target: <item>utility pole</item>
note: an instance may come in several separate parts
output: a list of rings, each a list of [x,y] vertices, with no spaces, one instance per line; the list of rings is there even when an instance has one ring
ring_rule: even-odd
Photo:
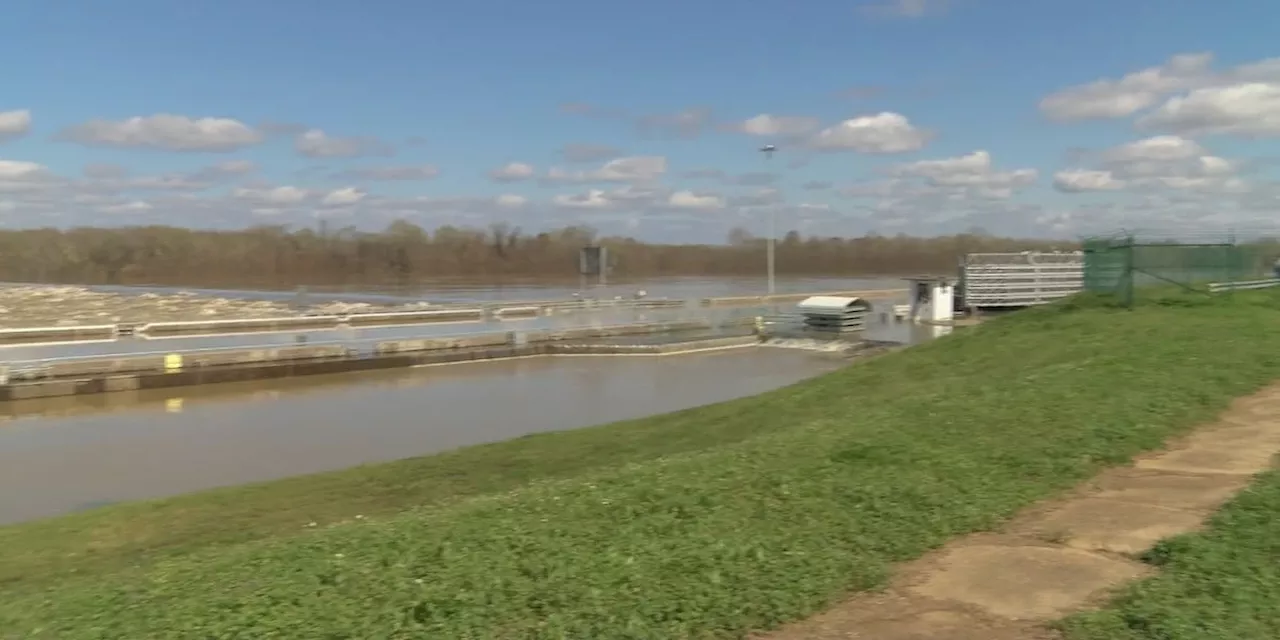
[[[767,243],[767,272],[768,276],[767,287],[767,292],[769,296],[775,295],[775,276],[776,212],[776,208],[770,207],[769,212],[769,219]],[[776,149],[776,145],[766,145],[760,148],[760,151],[765,154],[766,162],[770,161]]]

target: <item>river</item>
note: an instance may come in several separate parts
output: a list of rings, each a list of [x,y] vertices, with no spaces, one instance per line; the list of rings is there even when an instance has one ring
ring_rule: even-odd
[[[61,514],[113,502],[151,498],[425,454],[539,432],[576,428],[668,412],[768,391],[836,368],[841,364],[827,355],[766,347],[751,347],[721,351],[658,357],[562,357],[483,362],[405,370],[306,377],[262,382],[211,385],[159,391],[129,392],[4,403],[0,413],[0,524]]]
[[[601,285],[595,282],[553,282],[528,281],[499,283],[456,280],[445,280],[398,287],[356,286],[305,286],[307,299],[312,302],[340,301],[391,304],[422,300],[438,303],[500,301],[548,300],[568,299],[579,293],[598,298],[630,297],[640,290],[652,298],[685,299],[730,296],[759,295],[765,293],[766,282],[763,273],[761,277],[680,277],[622,280]],[[872,276],[781,278],[776,281],[777,293],[797,293],[906,288],[906,282],[900,278]],[[273,291],[267,290],[156,286],[113,286],[101,285],[90,288],[105,292],[170,294],[184,291],[206,296],[271,300],[291,300],[297,296],[297,288]]]

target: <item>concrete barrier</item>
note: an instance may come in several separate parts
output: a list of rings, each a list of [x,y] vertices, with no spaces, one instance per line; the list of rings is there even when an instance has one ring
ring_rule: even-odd
[[[494,311],[494,317],[500,320],[520,319],[524,319],[537,317],[543,314],[543,308],[536,306],[519,306],[515,307],[510,307],[500,308]]]
[[[173,372],[198,367],[212,367],[255,364],[288,361],[342,358],[348,357],[350,350],[341,345],[316,345],[245,349],[236,349],[201,351],[185,353],[89,358],[77,360],[58,360],[47,363],[37,371],[14,372],[14,377],[35,377],[59,379],[155,372]]]
[[[904,296],[909,292],[905,289],[878,289],[871,290],[832,292],[739,296],[705,298],[700,301],[703,306],[717,307],[730,306],[745,306],[799,302],[807,298],[817,296],[832,296],[870,298],[883,298]]]
[[[610,344],[550,344],[545,346],[549,355],[668,355],[707,350],[749,346],[759,344],[761,340],[755,336],[733,336],[662,344],[640,345]]]
[[[140,355],[138,356],[128,356],[93,358],[78,360],[54,361],[46,365],[40,370],[32,373],[38,377],[51,378],[74,378],[112,375],[153,371],[164,371],[165,355]]]
[[[484,310],[479,308],[451,308],[416,311],[367,313],[346,315],[339,318],[339,323],[351,326],[380,326],[402,324],[419,324],[461,322],[473,322],[482,321],[485,316]]]
[[[373,354],[378,355],[386,355],[426,351],[436,351],[506,346],[509,342],[508,334],[504,333],[497,334],[484,334],[472,336],[391,340],[376,343],[373,347]]]
[[[111,340],[116,337],[117,329],[116,325],[85,325],[81,326],[58,326],[0,329],[0,344],[29,344],[35,342],[49,342],[107,340]]]
[[[491,313],[477,306],[451,305],[423,310],[340,315],[300,316],[247,319],[128,323],[112,325],[59,326],[0,329],[0,345],[40,342],[66,342],[114,339],[122,335],[136,335],[144,338],[251,333],[328,330],[344,326],[375,326],[482,321],[489,316],[499,319],[527,318],[539,315],[625,308],[634,309],[672,309],[688,307],[692,303],[699,307],[726,307],[795,302],[814,295],[843,295],[867,298],[880,298],[906,295],[905,288],[846,292],[717,297],[692,301],[665,299],[640,299],[570,300],[504,303]]]
[[[379,344],[373,357],[359,357],[341,345],[321,345],[256,349],[244,349],[84,360],[49,363],[41,379],[26,381],[14,378],[7,384],[0,385],[0,401],[154,389],[216,383],[249,381],[308,375],[338,373],[544,355],[657,355],[750,345],[759,341],[753,336],[710,338],[656,345],[573,344],[565,341],[547,341],[517,345],[508,344],[508,333],[484,336],[435,340],[430,344],[418,344],[425,341],[392,341]],[[597,330],[596,334],[581,337],[602,337],[603,331]]]
[[[150,337],[192,335],[228,334],[252,332],[299,331],[334,329],[341,323],[342,317],[333,315],[305,316],[270,318],[196,321],[155,322],[137,326],[134,333]]]

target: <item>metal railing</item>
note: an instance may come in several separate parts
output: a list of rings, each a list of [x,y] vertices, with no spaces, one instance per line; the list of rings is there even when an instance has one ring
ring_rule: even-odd
[[[968,307],[1022,307],[1047,303],[1082,291],[1084,287],[1084,256],[1081,252],[1063,253],[1024,252],[997,254],[968,254],[961,264],[961,280],[963,304]]]
[[[722,321],[693,322],[674,320],[613,323],[542,329],[481,332],[457,332],[418,337],[390,338],[384,337],[347,337],[328,340],[286,341],[276,343],[239,347],[227,346],[186,349],[161,349],[137,352],[82,356],[73,355],[5,361],[0,363],[0,385],[15,380],[28,381],[50,378],[52,370],[56,365],[70,363],[84,364],[117,362],[125,360],[155,360],[158,365],[175,355],[181,355],[185,359],[214,354],[228,354],[299,347],[315,348],[319,351],[327,347],[343,347],[343,356],[351,358],[368,358],[396,351],[380,349],[382,345],[418,340],[441,343],[438,349],[448,349],[450,341],[493,339],[493,343],[477,347],[527,344],[530,335],[541,336],[541,341],[552,341],[560,339],[591,339],[613,335],[621,339],[631,335],[672,331],[722,328],[745,324],[742,320],[726,319]]]
[[[1280,278],[1267,278],[1261,279],[1242,281],[1218,282],[1207,283],[1207,288],[1210,293],[1215,293],[1240,290],[1251,290],[1262,289],[1280,286]]]

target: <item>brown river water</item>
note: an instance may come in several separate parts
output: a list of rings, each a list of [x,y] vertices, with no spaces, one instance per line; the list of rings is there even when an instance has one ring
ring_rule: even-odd
[[[0,407],[0,524],[52,516],[120,501],[155,498],[220,486],[266,480],[436,452],[539,432],[577,428],[668,412],[764,392],[835,369],[842,364],[830,356],[792,349],[749,347],[684,355],[615,357],[600,356],[537,358],[149,391],[12,402]]]

